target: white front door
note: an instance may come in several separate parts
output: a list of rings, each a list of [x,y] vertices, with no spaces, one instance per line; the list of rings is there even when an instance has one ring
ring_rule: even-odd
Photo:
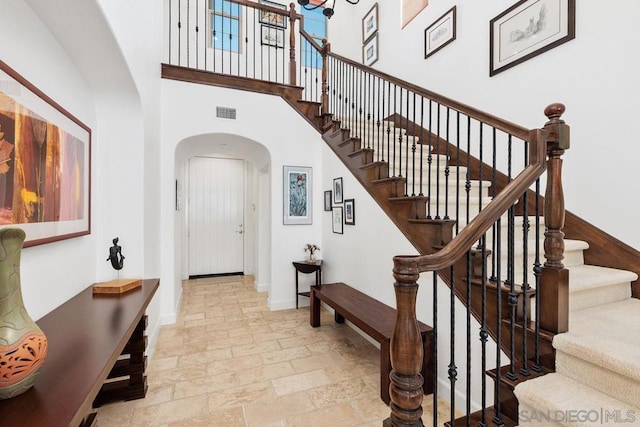
[[[244,164],[243,160],[194,157],[189,162],[189,197],[188,201],[189,235],[189,276],[197,276],[234,273],[242,273],[244,268],[244,223]]]

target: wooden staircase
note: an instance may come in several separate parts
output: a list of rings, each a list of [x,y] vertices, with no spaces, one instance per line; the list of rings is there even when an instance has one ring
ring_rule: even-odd
[[[421,255],[435,254],[449,244],[456,233],[456,219],[449,218],[430,212],[429,201],[426,191],[412,191],[412,177],[393,176],[394,163],[378,160],[372,144],[366,145],[356,132],[352,132],[348,123],[335,120],[332,114],[322,112],[323,107],[320,103],[301,101],[302,88],[266,82],[163,64],[162,77],[166,78],[246,90],[280,96],[321,133],[324,140]],[[640,253],[607,235],[574,215],[567,214],[567,237],[588,239],[594,250],[585,254],[585,259],[594,264],[622,268],[639,272],[640,268],[634,261],[640,258]],[[513,390],[524,379],[532,379],[554,370],[554,350],[550,343],[555,332],[542,329],[538,344],[540,350],[539,371],[528,369],[528,376],[519,375],[516,379],[509,378],[509,366],[488,371],[487,375],[497,381],[501,394],[499,411],[503,425],[517,425],[518,405]],[[421,134],[420,144],[426,146],[424,142],[431,137],[430,153],[434,156],[443,156],[450,164],[464,164],[470,177],[489,176],[492,167],[458,149],[447,140],[432,134],[398,114],[386,116],[385,124],[407,135]],[[486,302],[488,335],[496,339],[498,326],[495,320],[498,306],[503,314],[509,312],[509,287],[501,283],[500,290],[502,296],[498,302],[496,283],[482,276],[490,251],[471,250],[471,310],[477,318],[482,311],[481,296],[483,285],[494,291]],[[462,258],[454,264],[452,277],[450,268],[439,269],[438,274],[448,284],[454,283],[457,297],[466,303],[467,260]],[[531,319],[531,299],[533,294],[517,291],[517,320]],[[511,179],[498,173],[488,189],[486,197],[492,198],[501,193]],[[501,349],[508,355],[511,350],[511,333],[504,333],[509,321],[505,318],[500,325],[503,329],[500,342]],[[520,324],[515,330],[514,346],[519,349],[523,347],[523,330]],[[492,419],[492,408],[486,408],[484,414],[472,414],[471,419]],[[527,347],[534,348],[534,325],[526,333]],[[524,200],[520,196],[514,213],[520,216],[523,212]],[[531,213],[534,208],[534,197],[528,197],[526,204]],[[640,296],[639,285],[633,284],[634,296]],[[515,372],[522,370],[522,361],[515,364]],[[613,248],[615,255],[610,257],[605,248]],[[459,418],[456,423],[467,421]]]

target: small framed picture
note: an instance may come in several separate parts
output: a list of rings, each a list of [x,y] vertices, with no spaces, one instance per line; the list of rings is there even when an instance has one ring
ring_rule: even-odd
[[[340,204],[344,203],[343,202],[343,181],[342,177],[338,178],[333,179],[333,205]]]
[[[344,202],[344,223],[347,225],[355,225],[355,204],[354,199],[346,199]]]
[[[576,0],[552,0],[548,1],[530,0],[522,0],[500,14],[490,21],[490,77],[530,59],[575,38],[575,26]]]
[[[260,10],[259,15],[259,22],[266,24],[283,28],[287,28],[287,23],[286,14],[280,14],[270,11]],[[280,9],[287,10],[287,6],[267,0],[260,0],[260,4],[266,5]]]
[[[332,209],[332,191],[330,190],[324,192],[324,211],[331,211]]]
[[[378,4],[377,2],[365,16],[362,21],[362,40],[364,45],[378,30]]]
[[[261,44],[278,48],[284,48],[284,31],[283,29],[266,25],[261,25]]]
[[[332,210],[332,229],[333,233],[339,234],[343,234],[343,208],[341,207],[333,207]]]
[[[456,39],[456,6],[452,7],[452,8],[439,18],[425,30],[425,58],[429,57]]]
[[[378,59],[378,33],[376,33],[368,42],[363,45],[363,65],[370,66],[375,63]]]

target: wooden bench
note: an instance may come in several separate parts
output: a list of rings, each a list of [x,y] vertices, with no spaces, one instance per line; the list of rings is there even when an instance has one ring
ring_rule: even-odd
[[[396,310],[343,283],[334,283],[310,286],[310,323],[312,327],[320,327],[321,300],[335,310],[335,321],[342,324],[346,318],[352,323],[379,343],[381,347],[380,352],[380,397],[388,405],[390,401],[389,391],[391,366],[390,357],[390,343],[394,330],[396,318]],[[424,379],[423,388],[425,394],[431,394],[433,390],[433,331],[431,327],[419,322],[419,328],[422,336],[424,353],[422,369],[422,374]]]

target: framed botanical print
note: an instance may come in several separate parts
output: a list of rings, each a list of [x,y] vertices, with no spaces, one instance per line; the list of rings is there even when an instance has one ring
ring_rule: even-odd
[[[293,225],[312,224],[312,167],[288,166],[283,166],[283,224],[288,225]]]

